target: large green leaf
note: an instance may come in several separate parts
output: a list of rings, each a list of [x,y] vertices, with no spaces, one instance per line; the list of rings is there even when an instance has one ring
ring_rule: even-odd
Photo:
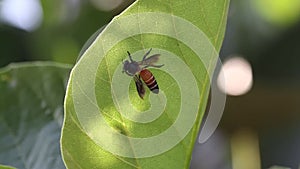
[[[141,0],[136,2],[124,12],[112,20],[98,36],[92,44],[84,53],[72,71],[69,82],[65,102],[65,117],[62,138],[62,150],[64,162],[68,168],[115,168],[125,169],[130,168],[152,169],[157,168],[189,168],[190,159],[203,114],[205,110],[209,91],[210,81],[218,56],[224,34],[229,1],[193,0],[184,1],[178,0]],[[122,61],[128,58],[126,51],[130,51],[134,60],[139,61],[149,48],[153,48],[150,54],[161,53],[159,64],[165,64],[160,68],[148,68],[154,75],[160,87],[160,91],[158,95],[151,93],[147,88],[145,99],[140,99],[137,93],[133,79],[122,72]]]
[[[13,166],[20,169],[39,169],[44,168],[55,169],[65,168],[61,159],[59,144],[60,133],[63,117],[63,101],[68,74],[70,70],[69,66],[47,62],[36,62],[32,63],[26,63],[12,64],[0,70],[0,131],[0,163],[3,164]]]

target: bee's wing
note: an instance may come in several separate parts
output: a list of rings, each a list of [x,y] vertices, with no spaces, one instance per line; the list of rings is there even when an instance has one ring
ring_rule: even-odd
[[[142,100],[145,94],[145,89],[143,83],[138,75],[135,75],[134,78],[135,83],[137,90],[138,93],[141,99],[142,97]]]
[[[155,54],[151,56],[139,62],[137,62],[141,65],[152,65],[157,62],[158,62],[160,54]]]

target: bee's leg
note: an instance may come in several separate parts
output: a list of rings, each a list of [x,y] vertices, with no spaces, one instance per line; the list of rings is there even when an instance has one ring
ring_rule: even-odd
[[[129,51],[127,51],[130,61],[133,62],[133,60]]]
[[[143,60],[141,61],[144,61],[145,60],[147,55],[149,55],[150,51],[151,53],[152,48],[150,48],[150,50],[144,54],[146,55],[143,56]]]
[[[163,64],[159,65],[150,65],[153,67],[159,68],[165,65]]]
[[[144,69],[150,66],[151,65],[147,65],[142,68],[143,69]]]

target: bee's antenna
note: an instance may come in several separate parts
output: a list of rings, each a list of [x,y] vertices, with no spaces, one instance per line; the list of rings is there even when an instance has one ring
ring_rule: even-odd
[[[146,55],[143,56],[143,60],[141,61],[144,61],[145,60],[147,55],[149,55],[150,51],[151,53],[152,48],[150,48],[150,50],[144,54]]]
[[[133,62],[133,60],[129,51],[127,51],[130,61]]]

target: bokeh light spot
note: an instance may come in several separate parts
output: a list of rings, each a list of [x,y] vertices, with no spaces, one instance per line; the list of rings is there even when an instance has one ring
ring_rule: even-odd
[[[300,18],[300,1],[298,0],[253,0],[253,5],[254,7],[261,16],[268,21],[274,24],[281,26],[288,26],[293,24],[297,22]]]
[[[261,165],[260,167],[261,162],[259,148],[259,143],[258,136],[256,132],[251,130],[252,129],[240,129],[234,133],[231,139],[232,167],[234,169],[261,169]]]
[[[22,29],[28,31],[32,31],[39,27],[40,24],[42,20],[43,14],[42,8],[39,1],[37,0],[4,0],[2,3],[0,13],[0,17],[2,21],[6,22],[11,25],[20,29]]]
[[[240,95],[247,93],[251,88],[253,83],[253,79],[252,70],[250,63],[246,60],[240,57],[234,57],[224,62],[220,73],[218,77],[218,81],[217,82],[220,89],[224,92],[229,95],[237,96]]]

